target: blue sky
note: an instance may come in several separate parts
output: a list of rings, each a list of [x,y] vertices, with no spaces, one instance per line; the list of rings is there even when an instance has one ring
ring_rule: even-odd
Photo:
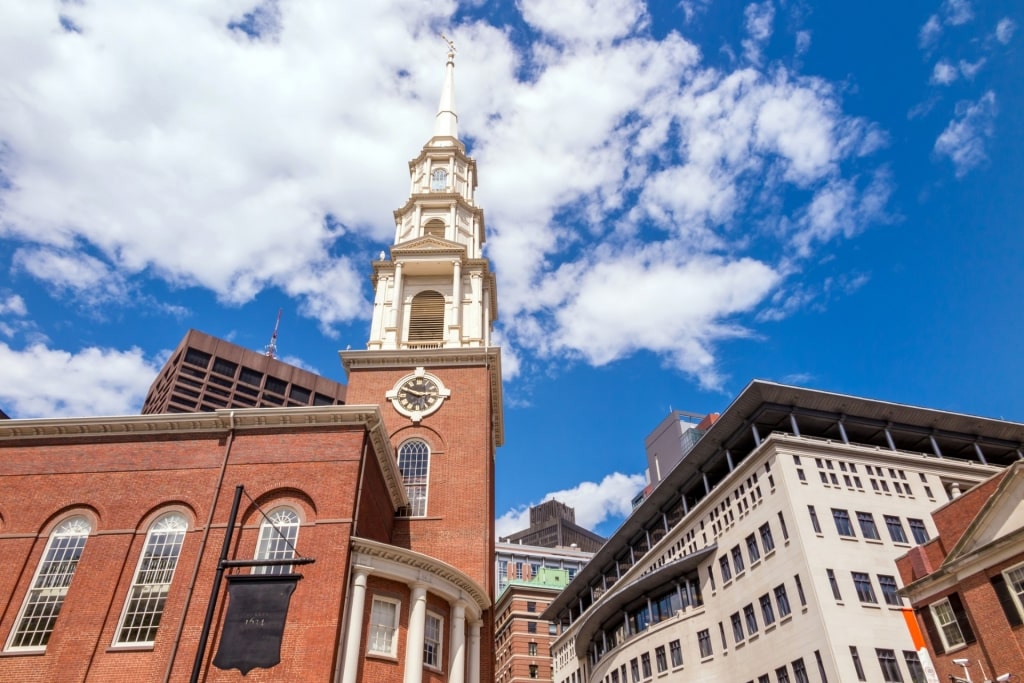
[[[394,238],[393,213],[408,193],[407,166],[431,133],[443,72],[442,30],[458,45],[456,85],[460,132],[480,166],[479,200],[488,221],[487,251],[497,273],[505,376],[506,444],[498,454],[497,506],[502,534],[522,526],[526,507],[554,495],[577,508],[578,521],[609,534],[644,481],[643,438],[670,409],[721,411],[752,377],[1022,422],[1024,246],[1024,92],[1020,4],[1006,0],[836,3],[591,0],[476,2],[401,0],[354,4],[310,1],[186,3],[24,0],[0,8],[0,407],[15,417],[136,413],[157,369],[190,326],[262,350],[281,308],[280,358],[344,381],[336,350],[365,346],[370,302],[369,261]]]

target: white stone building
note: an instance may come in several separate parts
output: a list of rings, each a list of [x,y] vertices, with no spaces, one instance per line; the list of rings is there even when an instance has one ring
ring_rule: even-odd
[[[756,381],[751,383],[543,614],[561,630],[552,650],[555,683],[637,683],[655,680],[720,681],[771,683],[925,680],[905,623],[895,558],[936,533],[929,512],[1023,455],[1024,425]]]

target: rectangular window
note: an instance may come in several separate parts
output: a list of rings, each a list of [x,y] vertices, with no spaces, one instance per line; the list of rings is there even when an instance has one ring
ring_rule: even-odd
[[[857,649],[854,645],[849,647],[857,678],[860,681],[867,681],[866,677],[860,657]]]
[[[903,651],[904,658],[909,672],[912,683],[926,683],[927,680],[921,663],[918,656],[917,652],[913,651]]]
[[[529,642],[528,645],[528,656],[537,656],[538,649],[536,642]]]
[[[533,634],[537,633],[537,623],[534,621],[528,621],[527,624],[527,632]]]
[[[641,665],[643,678],[650,678],[652,675],[651,665],[649,653],[641,653]]]
[[[925,524],[923,520],[919,519],[908,518],[908,523],[916,544],[924,544],[929,540],[929,536]]]
[[[532,601],[529,601],[526,603],[527,607],[527,612],[531,613],[535,613],[536,611],[536,602]]]
[[[788,531],[783,513],[780,510],[777,514],[781,530],[784,540],[788,540],[789,536]]]
[[[760,554],[756,538],[754,534],[747,536],[745,540],[747,548],[749,560],[752,564],[756,562],[760,559]]]
[[[819,673],[822,683],[827,683],[827,677],[822,657],[819,650],[815,650],[814,653]]]
[[[885,515],[884,518],[886,524],[893,542],[900,543],[907,543],[907,537],[899,517],[895,516]]]
[[[792,664],[794,675],[794,679],[796,683],[809,683],[809,681],[805,666],[802,658],[799,658],[792,662]]]
[[[699,651],[701,658],[711,657],[713,653],[711,639],[709,630],[705,629],[698,632],[697,636],[698,640]]]
[[[758,598],[762,613],[762,620],[766,627],[775,622],[775,617],[771,599],[769,594],[765,594]]]
[[[835,575],[833,569],[826,569],[828,581],[834,597],[837,601],[841,601],[842,599],[839,586]]]
[[[633,658],[630,662],[631,675],[632,679],[632,683],[637,683],[641,680],[640,675],[639,667],[639,663],[637,658]]]
[[[897,592],[898,588],[896,580],[894,576],[884,575],[878,575],[879,584],[886,604],[894,606],[901,606],[902,602],[900,597]]]
[[[443,618],[437,615],[429,612],[426,615],[424,637],[424,658],[423,662],[425,666],[440,669],[441,665],[442,640],[443,628]],[[532,643],[534,651],[536,655],[536,643]]]
[[[867,603],[876,604],[877,602],[869,574],[861,572],[851,572],[857,595],[859,600],[863,603]]]
[[[612,669],[610,676],[610,683],[619,683],[619,674],[617,669]]]
[[[929,606],[936,625],[939,629],[945,651],[965,643],[965,639],[958,623],[956,616],[948,598],[945,598]]]
[[[902,683],[903,680],[894,651],[886,649],[876,649],[877,656],[882,672],[883,680],[890,683]]]
[[[719,559],[723,583],[725,583],[731,580],[732,576],[729,560],[728,556],[723,556]]]
[[[774,541],[770,525],[767,522],[759,527],[759,532],[763,549],[766,554],[771,552],[774,548]]]
[[[400,606],[399,601],[374,596],[372,603],[368,639],[368,652],[395,657],[397,641],[395,637],[398,625]]]
[[[790,614],[791,610],[784,584],[780,584],[774,588],[774,593],[777,607],[780,618],[784,618]]]
[[[1005,581],[1019,614],[1024,615],[1024,565],[1021,565],[1004,572]],[[1004,611],[1008,611],[1012,605],[1004,605]]]
[[[753,635],[757,632],[758,628],[754,607],[751,603],[744,607],[744,617],[748,634],[749,635]]]
[[[741,642],[745,638],[740,614],[737,612],[732,614],[730,618],[731,620],[734,636],[734,641],[737,643]]]
[[[681,644],[679,640],[674,640],[669,643],[669,649],[671,664],[673,668],[682,666],[683,662],[681,647]]]
[[[832,512],[837,531],[840,536],[855,537],[854,529],[847,510],[833,508]]]
[[[737,574],[744,571],[744,564],[742,552],[739,546],[734,546],[731,551],[732,558],[735,571]]]
[[[539,678],[539,666],[532,663],[529,667],[529,676],[531,679],[535,679]]]
[[[856,513],[860,528],[863,536],[868,539],[879,540],[880,538],[872,513],[868,512],[862,512],[858,511]]]
[[[802,584],[799,574],[794,575],[794,579],[798,594],[798,598],[800,602],[801,606],[806,606],[807,603]]]
[[[665,646],[658,646],[655,650],[655,657],[657,669],[659,673],[665,672],[668,667]]]
[[[775,670],[776,678],[778,683],[789,683],[789,678],[788,671],[786,667],[780,667]]]
[[[821,529],[820,524],[814,506],[808,504],[808,509],[813,529],[816,534],[821,534]]]

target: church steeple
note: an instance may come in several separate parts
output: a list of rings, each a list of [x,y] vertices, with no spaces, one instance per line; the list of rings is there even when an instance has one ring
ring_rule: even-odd
[[[495,279],[483,254],[485,231],[483,212],[473,201],[477,182],[476,162],[466,154],[465,146],[458,138],[454,96],[454,45],[445,38],[449,47],[442,90],[433,133],[418,156],[409,162],[410,194],[405,204],[394,212],[396,231],[390,260],[374,261],[375,306],[368,348],[382,350],[488,347],[497,309]]]

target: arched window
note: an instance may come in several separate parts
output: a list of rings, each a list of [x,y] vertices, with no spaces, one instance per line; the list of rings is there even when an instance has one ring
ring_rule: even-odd
[[[443,191],[447,189],[447,180],[448,174],[446,170],[440,168],[434,170],[431,174],[431,191]]]
[[[83,516],[73,516],[64,521],[53,530],[38,566],[31,587],[24,601],[15,626],[6,645],[6,650],[44,650],[51,635],[91,529],[91,523]]]
[[[300,523],[300,518],[293,508],[285,507],[279,507],[272,510],[263,520],[260,527],[260,534],[255,556],[256,560],[283,559],[290,559],[294,557]],[[291,572],[291,565],[280,565],[278,566],[254,567],[252,573],[261,574],[285,574]]]
[[[403,443],[399,448],[398,459],[398,466],[403,478],[405,488],[410,504],[407,516],[417,517],[426,515],[430,451],[428,446],[423,440],[413,439]]]
[[[161,516],[150,525],[142,552],[118,627],[115,645],[150,645],[154,643],[187,528],[187,521],[181,513],[173,512]]]
[[[444,296],[437,291],[427,290],[415,295],[412,300],[409,321],[408,341],[443,341],[445,305]]]
[[[443,221],[436,219],[428,221],[424,228],[424,235],[442,238],[445,238],[445,225]]]

